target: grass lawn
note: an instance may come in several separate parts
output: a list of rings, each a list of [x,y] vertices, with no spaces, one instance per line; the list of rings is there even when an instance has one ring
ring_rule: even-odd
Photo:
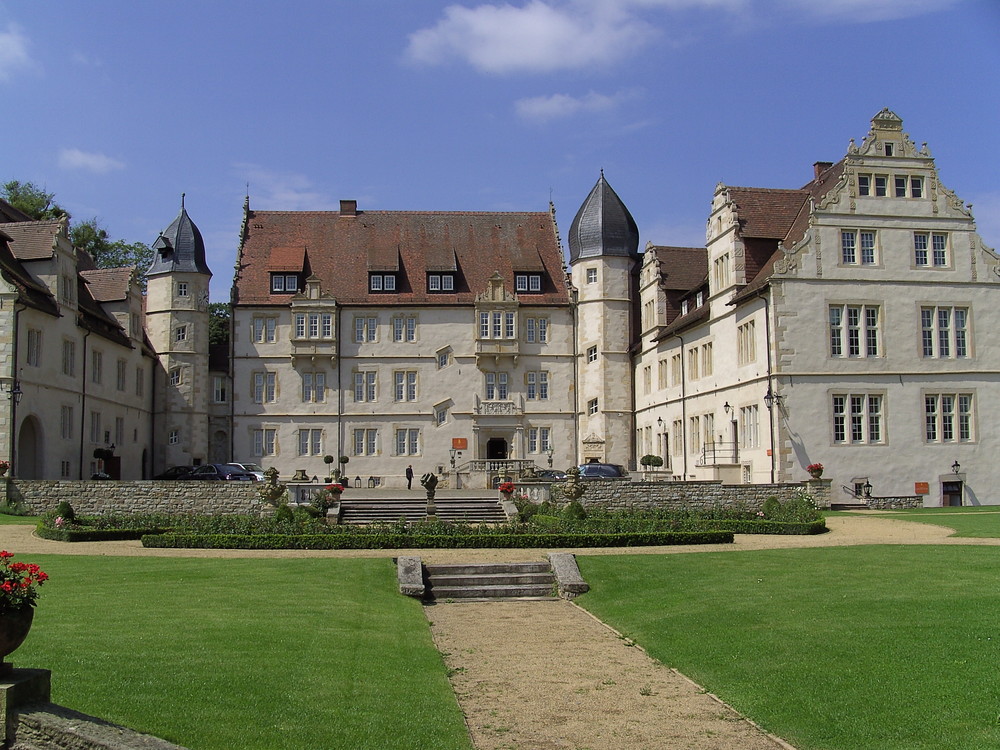
[[[592,590],[576,601],[649,651],[658,660],[681,671],[755,721],[803,750],[918,749],[980,750],[1000,743],[1000,547],[919,546],[875,546],[655,556],[580,556],[579,565]]]
[[[885,512],[879,514],[880,516],[949,527],[955,529],[957,537],[996,538],[1000,537],[1000,506],[992,506],[920,508]],[[844,511],[829,515],[858,515],[849,511]]]
[[[22,516],[0,513],[0,525],[29,525],[36,526],[41,517],[36,516]]]
[[[41,592],[33,628],[26,642],[10,659],[18,666],[51,668],[54,702],[200,750],[235,750],[244,748],[465,749],[471,748],[464,722],[418,601],[399,595],[391,560],[145,558],[19,555],[17,561],[38,563],[51,576]]]

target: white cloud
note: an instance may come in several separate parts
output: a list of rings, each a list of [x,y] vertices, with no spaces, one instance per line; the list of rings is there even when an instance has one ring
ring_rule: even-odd
[[[433,27],[420,30],[410,36],[408,55],[413,61],[436,65],[452,58],[464,60],[482,72],[503,73],[523,71],[542,72],[580,68],[589,65],[616,61],[635,51],[655,35],[653,27],[628,11],[627,4],[576,2],[560,5],[540,0],[532,0],[521,7],[487,4],[472,8],[455,5],[446,8],[442,19]]]
[[[544,122],[563,117],[568,117],[581,112],[599,112],[609,110],[635,95],[631,92],[619,92],[610,96],[594,92],[590,92],[580,98],[565,94],[557,94],[526,98],[516,101],[515,108],[518,116],[528,121]]]
[[[59,152],[58,161],[59,166],[66,169],[80,169],[89,171],[99,174],[104,174],[111,171],[125,168],[125,163],[103,154],[86,152],[74,148],[70,149],[63,149]]]
[[[28,51],[29,41],[15,24],[9,23],[4,31],[0,31],[0,81],[8,81],[16,71],[30,66],[31,60]]]
[[[254,164],[240,163],[234,165],[242,177],[249,185],[249,191],[251,198],[251,207],[259,207],[264,210],[334,210],[339,203],[315,189],[311,180],[303,174],[271,171]]]

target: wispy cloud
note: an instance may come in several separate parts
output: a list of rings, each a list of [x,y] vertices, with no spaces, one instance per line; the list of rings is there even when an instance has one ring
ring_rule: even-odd
[[[592,113],[610,110],[636,95],[633,91],[624,91],[611,95],[600,94],[592,91],[581,97],[576,97],[566,94],[557,94],[525,98],[515,102],[515,109],[519,117],[525,120],[537,122],[547,122],[555,119],[572,116],[581,112]]]
[[[238,163],[233,166],[248,184],[251,197],[251,205],[257,205],[270,210],[333,210],[337,202],[316,189],[311,179],[302,174],[269,170],[256,164]]]
[[[869,22],[910,17],[950,8],[962,0],[615,0],[530,0],[522,4],[481,3],[472,7],[449,5],[435,25],[411,33],[406,53],[408,59],[418,64],[437,65],[457,59],[484,73],[497,74],[525,72],[544,73],[617,63],[637,53],[654,39],[686,37],[691,13],[701,11],[719,20],[755,19],[760,23],[780,23]]]
[[[19,70],[30,66],[31,60],[28,50],[29,46],[29,40],[21,31],[19,27],[12,23],[8,23],[5,30],[0,31],[0,81],[8,80]]]
[[[80,169],[90,171],[98,174],[102,174],[125,168],[125,163],[101,153],[86,152],[73,148],[59,150],[58,164],[61,168],[70,169]]]

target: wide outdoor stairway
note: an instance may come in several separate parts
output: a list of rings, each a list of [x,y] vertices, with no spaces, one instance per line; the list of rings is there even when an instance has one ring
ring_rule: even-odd
[[[424,566],[426,590],[423,598],[439,601],[465,599],[556,599],[556,579],[549,562],[537,562],[466,564],[429,564]]]
[[[426,498],[379,498],[361,497],[349,498],[345,496],[341,501],[341,523],[358,525],[378,523],[393,523],[403,519],[409,522],[423,520],[426,516]],[[488,523],[502,523],[507,520],[499,501],[491,497],[437,497],[435,503],[438,520],[449,522]]]

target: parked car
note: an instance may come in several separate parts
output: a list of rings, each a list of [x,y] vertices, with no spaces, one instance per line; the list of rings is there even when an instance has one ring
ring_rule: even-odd
[[[245,470],[255,475],[256,479],[263,482],[265,478],[264,473],[264,469],[256,463],[232,462],[232,465],[241,467]]]
[[[190,473],[177,478],[181,480],[225,480],[254,482],[258,479],[253,473],[246,471],[243,467],[236,464],[205,464],[194,468]]]
[[[565,471],[553,469],[543,469],[534,471],[537,477],[550,481],[563,481],[567,479],[567,475]]]
[[[628,472],[623,466],[615,464],[591,462],[579,465],[580,477],[586,479],[621,478],[628,476]]]
[[[153,480],[175,480],[191,472],[194,467],[186,465],[180,465],[168,468],[163,472],[157,475],[153,476]]]

